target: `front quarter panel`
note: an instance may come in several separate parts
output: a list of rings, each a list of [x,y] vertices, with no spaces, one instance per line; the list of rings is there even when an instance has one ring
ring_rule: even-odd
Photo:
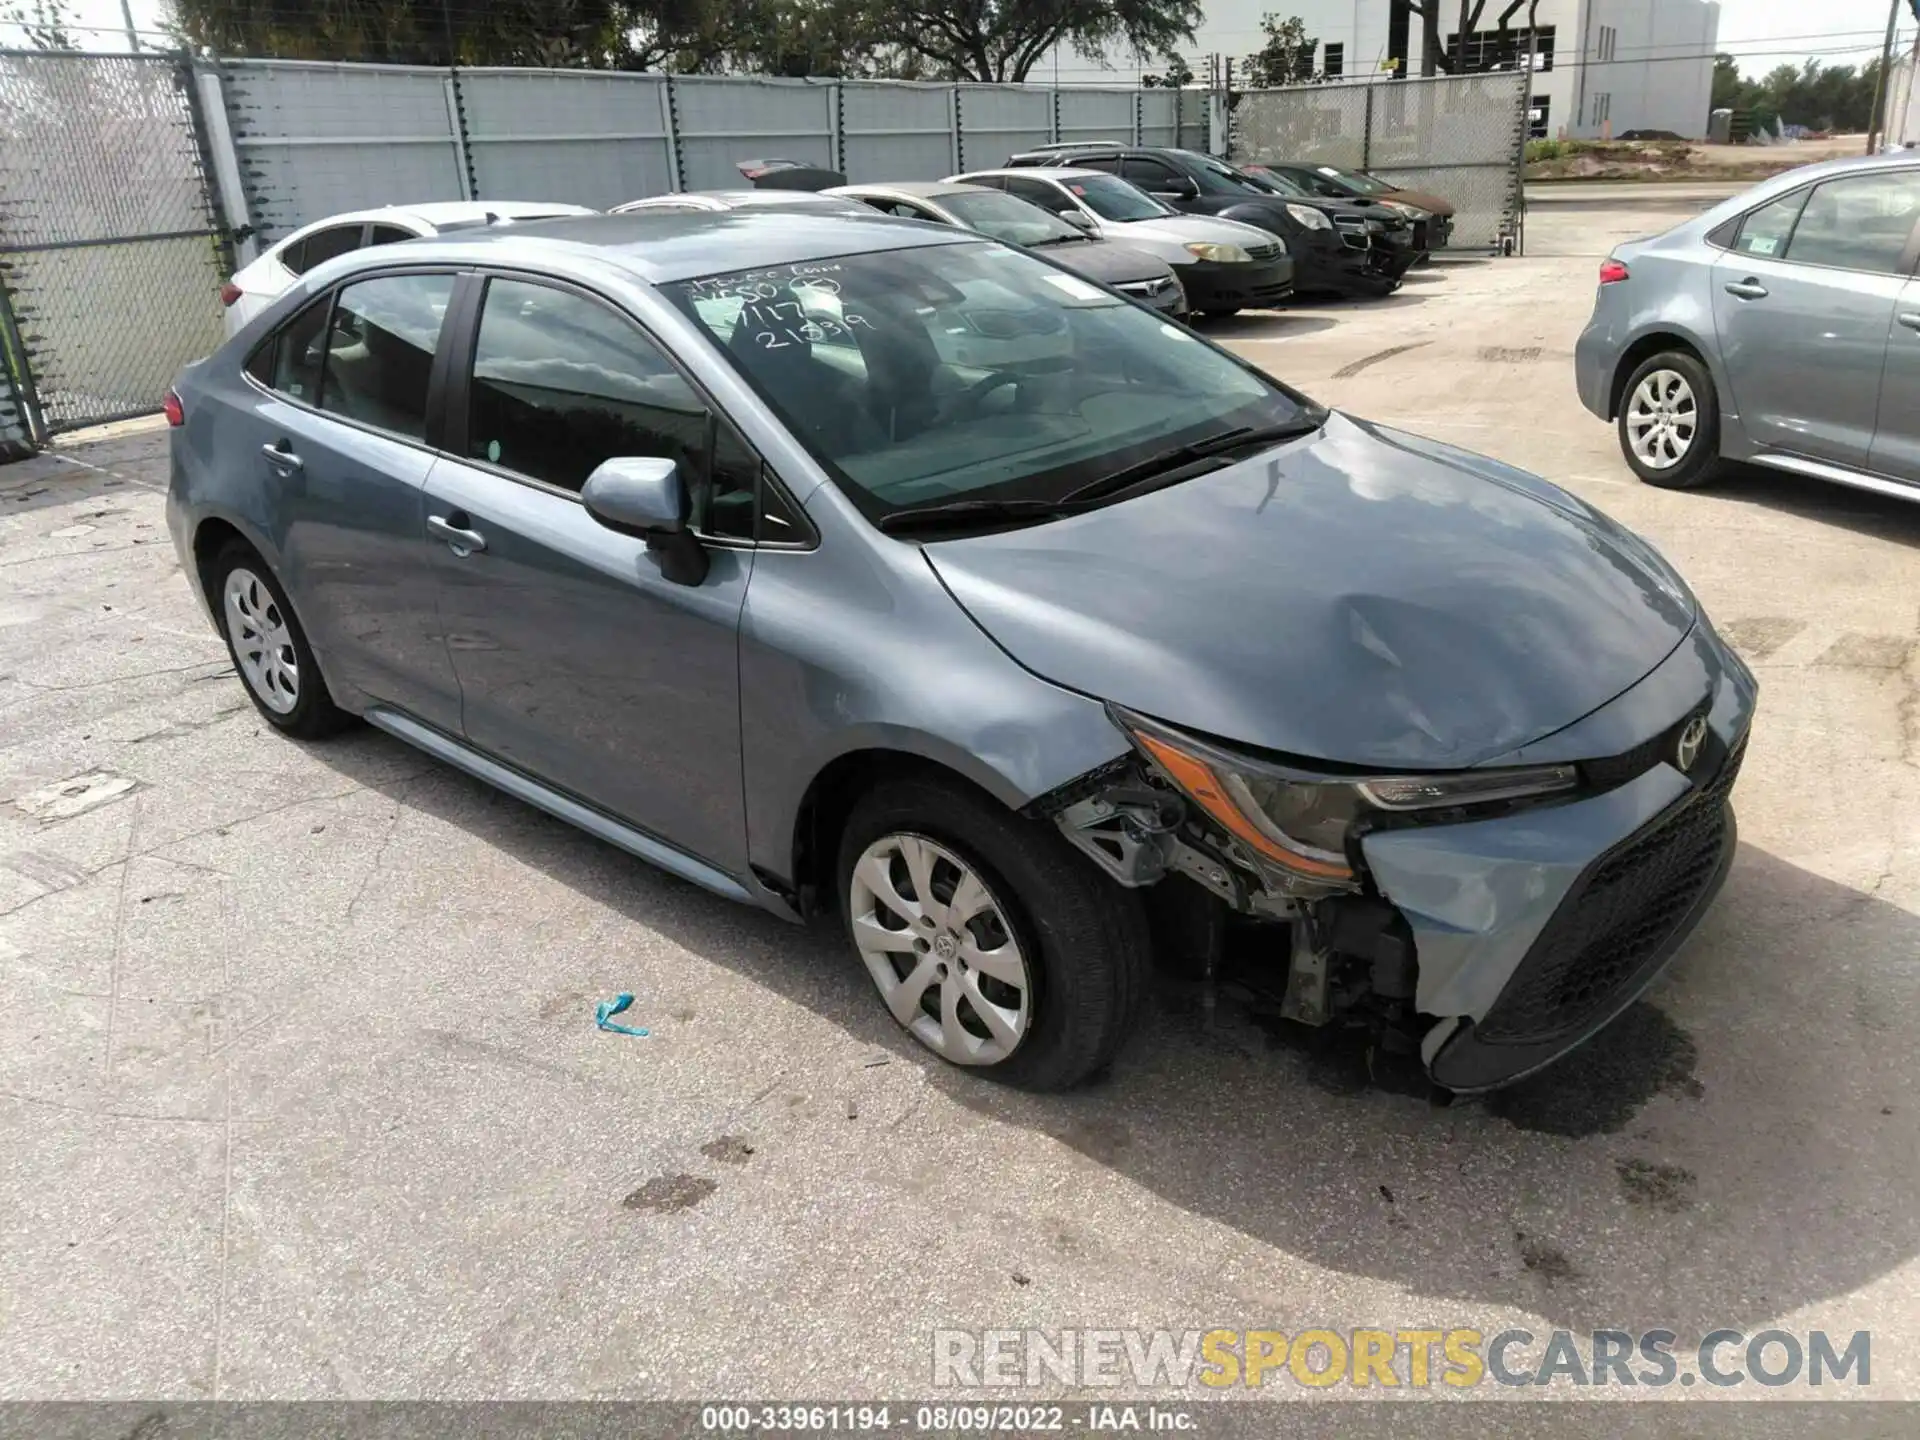
[[[954,771],[1014,808],[1128,752],[1128,744],[1099,701],[1041,680],[1015,663],[970,620],[934,574],[919,547],[879,535],[830,484],[820,486],[807,508],[822,535],[816,551],[762,551],[757,557],[741,628],[741,717],[750,858],[756,869],[791,880],[797,822],[810,784],[835,759],[863,750],[918,756]]]

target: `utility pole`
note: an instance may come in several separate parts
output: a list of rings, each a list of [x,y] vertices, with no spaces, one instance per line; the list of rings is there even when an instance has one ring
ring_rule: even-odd
[[[131,52],[138,55],[142,49],[134,21],[131,6],[131,0],[121,0],[121,9],[125,31]]]
[[[1882,130],[1882,114],[1898,18],[1902,0],[1890,0],[1889,15],[1875,88],[1869,125],[1866,153],[1870,155],[1876,151]]]

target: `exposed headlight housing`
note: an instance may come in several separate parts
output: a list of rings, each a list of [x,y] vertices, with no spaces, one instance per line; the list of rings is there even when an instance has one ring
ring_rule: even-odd
[[[1253,859],[1298,879],[1336,887],[1353,887],[1358,878],[1348,857],[1356,823],[1371,814],[1416,812],[1546,796],[1575,788],[1579,779],[1575,766],[1557,765],[1416,775],[1330,776],[1229,753],[1118,709],[1114,716],[1157,770],[1245,848]]]
[[[1416,220],[1424,217],[1426,212],[1415,206],[1403,202],[1391,200],[1384,200],[1379,202],[1385,207],[1410,220]]]
[[[1288,203],[1285,208],[1293,219],[1308,229],[1333,229],[1333,223],[1324,212],[1309,206],[1292,203]]]
[[[1249,263],[1251,258],[1246,250],[1236,244],[1189,242],[1183,247],[1198,260],[1220,263]]]

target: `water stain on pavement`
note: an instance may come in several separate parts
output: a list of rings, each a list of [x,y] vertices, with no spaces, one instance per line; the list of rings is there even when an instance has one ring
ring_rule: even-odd
[[[1637,1001],[1599,1035],[1540,1074],[1485,1097],[1486,1111],[1522,1130],[1570,1138],[1617,1132],[1655,1095],[1668,1090],[1697,1100],[1705,1092],[1694,1073],[1699,1054],[1692,1038],[1655,1005]]]
[[[1539,1275],[1551,1285],[1563,1281],[1572,1281],[1581,1278],[1581,1272],[1557,1245],[1542,1237],[1516,1232],[1515,1237],[1522,1263],[1529,1272]]]
[[[624,1209],[664,1214],[688,1210],[699,1204],[717,1190],[719,1183],[709,1178],[682,1173],[669,1176],[654,1177],[625,1197],[621,1203]]]
[[[1696,1175],[1683,1167],[1630,1157],[1615,1161],[1622,1191],[1629,1203],[1676,1213],[1692,1207]]]
[[[703,1155],[719,1163],[744,1165],[754,1153],[754,1148],[742,1137],[729,1134],[715,1138],[700,1147]]]

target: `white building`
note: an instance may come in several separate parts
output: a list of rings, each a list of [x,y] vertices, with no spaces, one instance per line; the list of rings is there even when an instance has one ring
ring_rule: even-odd
[[[1533,132],[1536,136],[1594,138],[1636,129],[1667,130],[1691,139],[1706,134],[1720,7],[1714,0],[1538,0],[1534,15],[1537,49]],[[1349,77],[1381,75],[1404,44],[1407,75],[1421,72],[1421,16],[1410,16],[1406,36],[1394,37],[1389,0],[1206,0],[1206,14],[1187,57],[1204,84],[1209,54],[1238,59],[1261,48],[1263,15],[1298,16],[1317,43],[1316,69]],[[1117,60],[1107,69],[1065,50],[1043,61],[1028,78],[1037,83],[1135,83],[1141,74],[1165,67]],[[1506,14],[1515,58],[1523,46],[1528,20],[1527,0],[1486,0],[1471,43],[1495,60],[1499,19]],[[1454,0],[1427,0],[1442,7],[1441,42],[1448,45],[1459,25]]]

